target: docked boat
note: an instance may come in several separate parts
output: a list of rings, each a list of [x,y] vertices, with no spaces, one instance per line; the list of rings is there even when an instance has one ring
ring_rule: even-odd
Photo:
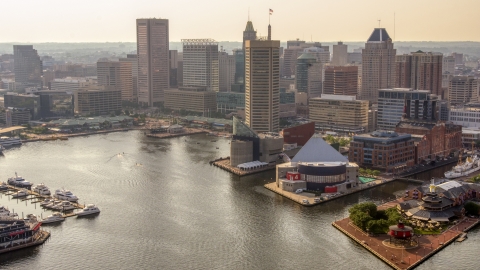
[[[2,217],[4,218],[0,218],[0,250],[27,243],[33,240],[35,236],[39,231],[41,224],[36,218],[32,218],[28,220],[21,220],[14,218]]]
[[[8,209],[3,206],[0,206],[0,218],[3,217],[14,217],[19,215],[15,213],[11,213]]]
[[[22,198],[28,196],[29,194],[27,190],[23,189],[24,190],[20,190],[13,194],[12,197],[13,198]]]
[[[52,194],[51,193],[49,189],[45,184],[41,183],[33,187],[33,191],[39,194],[40,195],[48,196]]]
[[[52,196],[55,198],[60,199],[58,200],[63,200],[67,201],[74,202],[78,201],[78,197],[73,194],[73,193],[68,190],[62,189],[64,190],[58,190],[60,189],[56,190],[54,195]]]
[[[53,223],[60,222],[64,221],[65,219],[61,213],[57,212],[54,213],[41,221],[43,225],[44,224],[49,224]]]
[[[4,153],[3,152],[5,149],[2,144],[1,146],[0,144],[0,155]]]
[[[0,191],[4,191],[8,190],[8,184],[5,182],[0,182]]]
[[[480,161],[479,157],[476,155],[472,157],[468,157],[464,163],[462,163],[462,158],[460,155],[459,159],[459,163],[455,166],[449,171],[445,172],[444,176],[448,179],[452,179],[464,176],[467,176],[475,172],[480,170]]]
[[[59,200],[50,200],[52,201],[48,204],[44,205],[45,208],[47,208],[51,209],[57,205],[61,203],[61,201]]]
[[[52,207],[52,209],[58,210],[61,211],[67,211],[74,210],[76,207],[68,201],[62,201],[62,202]]]
[[[100,209],[96,206],[93,204],[88,204],[86,207],[81,210],[82,211],[77,212],[77,216],[84,216],[93,214],[97,214],[100,213]]]
[[[53,203],[53,200],[48,198],[47,197],[44,201],[40,202],[40,205],[44,207],[51,203]]]
[[[12,185],[16,187],[20,187],[30,189],[33,184],[27,181],[22,177],[17,175],[16,171],[15,173],[15,177],[12,177],[8,178],[8,184]]]
[[[0,145],[1,145],[6,148],[7,147],[19,145],[23,144],[22,143],[20,139],[21,138],[15,137],[0,137]]]

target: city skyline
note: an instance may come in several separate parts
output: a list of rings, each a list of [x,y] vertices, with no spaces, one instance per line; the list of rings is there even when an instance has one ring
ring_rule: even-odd
[[[480,36],[476,35],[475,28],[468,19],[476,16],[475,11],[480,8],[480,2],[472,0],[460,0],[456,4],[459,8],[450,13],[451,3],[426,0],[420,2],[391,0],[387,1],[373,0],[358,1],[348,0],[325,3],[317,8],[304,8],[318,6],[317,2],[306,0],[300,5],[288,5],[286,1],[269,2],[262,0],[236,3],[233,10],[222,1],[214,0],[208,5],[189,0],[181,0],[174,3],[145,0],[136,1],[128,0],[120,2],[87,0],[81,5],[71,6],[57,0],[40,1],[26,0],[17,4],[4,3],[5,10],[22,8],[23,16],[17,16],[11,12],[5,12],[0,21],[3,25],[10,25],[3,32],[4,42],[118,42],[135,42],[135,20],[139,18],[164,18],[170,21],[170,41],[179,41],[184,38],[212,38],[218,41],[241,41],[241,33],[249,17],[253,22],[259,36],[267,36],[268,8],[274,9],[271,22],[275,39],[283,41],[297,39],[323,41],[362,41],[371,33],[371,29],[378,26],[380,20],[380,26],[387,29],[394,39],[400,41],[480,41]],[[47,16],[41,11],[48,7],[54,7],[55,14],[64,14],[69,16]],[[34,24],[29,21],[39,22]]]

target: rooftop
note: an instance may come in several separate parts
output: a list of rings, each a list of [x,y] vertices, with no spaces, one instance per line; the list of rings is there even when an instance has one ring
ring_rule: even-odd
[[[344,162],[348,163],[348,159],[341,154],[335,149],[330,145],[323,140],[320,136],[314,135],[307,142],[294,157],[292,160],[292,162]]]
[[[390,37],[387,32],[385,28],[375,28],[372,33],[368,39],[368,42],[384,42],[391,38]]]

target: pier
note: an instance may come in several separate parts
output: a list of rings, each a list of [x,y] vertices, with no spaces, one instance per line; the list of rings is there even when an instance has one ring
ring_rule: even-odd
[[[49,232],[43,230],[39,230],[35,235],[29,242],[21,244],[15,245],[12,247],[1,249],[0,250],[0,254],[5,253],[12,251],[29,247],[31,247],[43,244],[50,236]]]
[[[216,160],[212,161],[210,161],[210,164],[225,170],[238,176],[244,176],[258,173],[273,170],[276,168],[276,165],[268,165],[268,166],[256,169],[248,170],[242,170],[236,167],[234,167],[230,166],[230,159],[231,158],[228,157],[224,158],[220,158]]]
[[[448,228],[438,235],[422,235],[416,238],[418,242],[418,246],[411,248],[392,247],[384,244],[389,238],[388,234],[374,235],[368,234],[353,224],[348,217],[343,219],[334,221],[332,225],[347,236],[366,249],[390,266],[395,269],[413,269],[444,248],[453,242],[463,234],[480,223],[480,220],[475,218],[463,218],[456,224]],[[386,204],[380,205],[377,209],[384,209],[392,207],[397,201],[393,201]]]

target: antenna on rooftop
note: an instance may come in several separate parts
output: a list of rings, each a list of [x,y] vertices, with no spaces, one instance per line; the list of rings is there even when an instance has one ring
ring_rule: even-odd
[[[248,7],[248,21],[250,21],[250,7]]]
[[[379,27],[380,29],[381,22],[380,18],[378,21]]]

